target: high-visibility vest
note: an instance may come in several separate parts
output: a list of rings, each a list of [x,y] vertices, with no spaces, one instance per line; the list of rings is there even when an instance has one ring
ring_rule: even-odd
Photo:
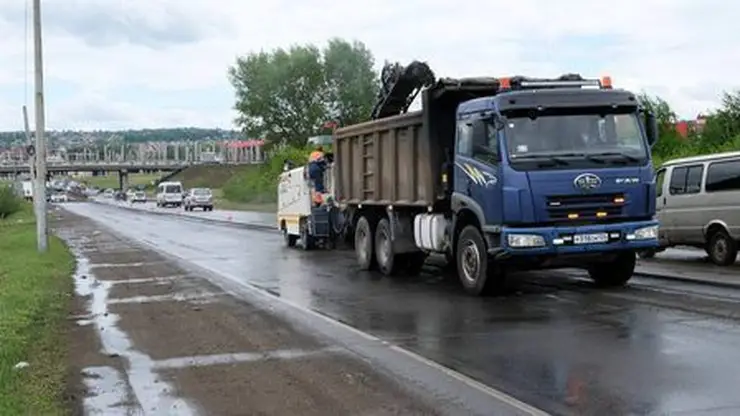
[[[324,153],[320,151],[314,151],[310,154],[309,158],[309,162],[315,162],[323,158],[324,157]]]

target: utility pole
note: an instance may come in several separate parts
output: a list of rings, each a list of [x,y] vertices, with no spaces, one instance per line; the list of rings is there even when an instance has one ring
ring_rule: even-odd
[[[26,145],[25,150],[28,157],[29,169],[29,173],[32,183],[35,179],[36,162],[35,161],[35,148],[32,137],[29,124],[27,108],[25,105],[22,107],[24,127],[26,140]]]
[[[44,254],[48,249],[48,240],[46,194],[46,157],[45,122],[43,76],[42,42],[41,19],[40,0],[33,0],[33,20],[35,91],[35,105],[36,143],[35,150],[36,174],[34,186],[34,200],[37,228],[37,247],[39,252]]]

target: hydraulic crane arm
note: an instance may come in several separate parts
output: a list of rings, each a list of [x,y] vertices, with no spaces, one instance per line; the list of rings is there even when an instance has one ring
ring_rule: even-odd
[[[398,63],[390,64],[386,64],[383,69],[381,75],[381,87],[374,107],[371,116],[373,120],[400,114],[407,112],[411,104],[418,94],[423,88],[432,86],[435,82],[435,76],[433,72],[425,62],[414,61],[405,67]]]

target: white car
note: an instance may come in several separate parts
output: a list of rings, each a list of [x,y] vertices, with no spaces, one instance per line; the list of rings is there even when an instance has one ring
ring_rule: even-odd
[[[146,203],[147,201],[147,196],[145,192],[144,191],[136,190],[129,190],[127,194],[127,200],[131,203]]]
[[[181,182],[163,182],[158,185],[156,199],[157,207],[162,207],[171,206],[180,207],[183,203],[183,186]]]
[[[55,192],[51,194],[50,198],[50,202],[53,203],[65,203],[69,201],[67,194],[63,192]]]

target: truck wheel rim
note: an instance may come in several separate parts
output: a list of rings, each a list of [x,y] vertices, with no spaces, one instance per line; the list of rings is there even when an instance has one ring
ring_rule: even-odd
[[[462,251],[462,259],[463,278],[470,283],[476,283],[480,269],[480,254],[476,244],[472,241],[468,241]]]
[[[360,249],[358,252],[359,260],[363,263],[367,261],[368,253],[368,235],[363,228],[357,231],[359,239],[359,244]]]
[[[378,256],[381,264],[386,265],[390,256],[390,243],[385,232],[381,232],[380,244],[378,248]]]

